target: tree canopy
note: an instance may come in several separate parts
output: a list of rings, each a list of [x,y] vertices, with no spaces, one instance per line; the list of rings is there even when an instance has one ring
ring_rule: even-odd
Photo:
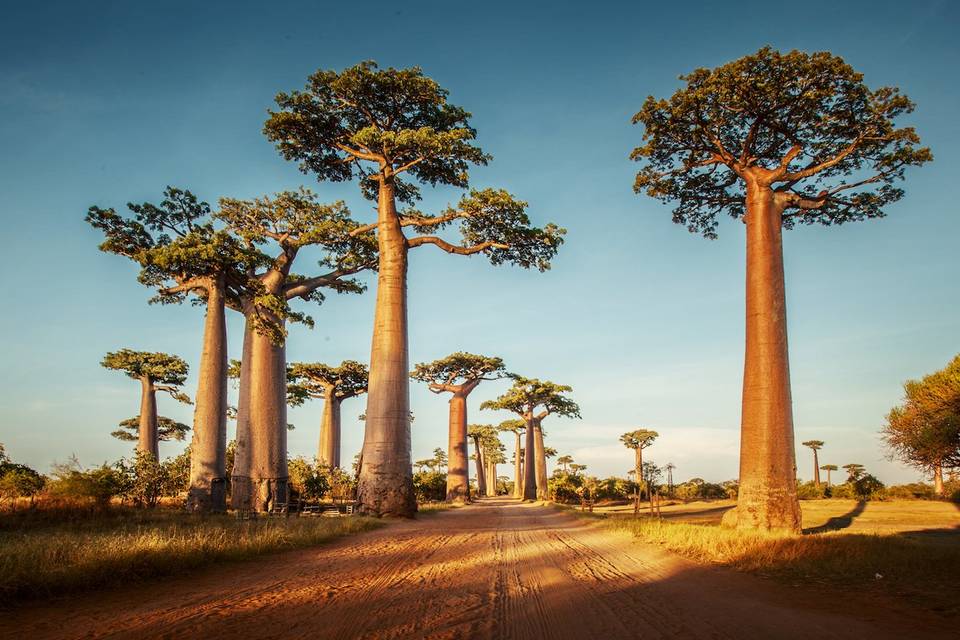
[[[493,380],[502,378],[508,375],[505,369],[502,359],[498,357],[490,357],[463,352],[457,352],[429,363],[418,363],[410,375],[413,379],[429,383],[430,390],[436,393],[450,390],[452,386],[469,385],[484,380]]]
[[[645,429],[640,429],[626,433],[619,437],[624,446],[631,449],[644,449],[652,445],[654,441],[659,435],[656,431]]]
[[[914,104],[896,88],[884,87],[872,91],[863,82],[862,75],[833,53],[792,51],[784,55],[766,46],[757,52],[714,69],[699,68],[680,78],[687,84],[668,99],[648,98],[632,122],[644,125],[643,144],[632,151],[631,158],[644,164],[636,177],[634,191],[676,204],[672,219],[692,231],[714,239],[721,212],[738,219],[744,215],[746,184],[752,182],[774,190],[776,201],[783,210],[783,224],[789,228],[796,222],[829,225],[884,216],[883,207],[902,198],[903,190],[893,185],[903,178],[905,168],[933,160],[929,148],[919,146],[919,138],[912,127],[895,127],[894,120],[913,111]]]
[[[172,440],[183,441],[190,430],[189,426],[164,416],[158,416],[157,421],[157,436],[159,441],[168,441]],[[119,423],[120,429],[111,432],[112,436],[123,441],[137,441],[140,424],[140,415],[124,420]]]
[[[481,405],[480,409],[507,410],[522,416],[527,415],[540,419],[552,414],[575,418],[580,418],[579,406],[572,400],[564,394],[572,391],[572,387],[513,374],[509,376],[514,380],[513,386],[497,399],[485,401]],[[542,411],[538,414],[534,415],[538,407],[542,407]]]
[[[823,441],[815,440],[809,440],[802,443],[803,446],[810,448],[815,451],[821,449],[825,443]]]
[[[369,372],[366,365],[350,360],[346,360],[336,367],[320,363],[294,363],[289,366],[287,377],[288,381],[287,388],[289,403],[295,405],[301,404],[308,398],[323,398],[329,392],[339,399],[351,398],[366,392]]]
[[[124,348],[118,351],[107,353],[101,363],[103,367],[124,372],[133,379],[141,379],[145,377],[155,384],[157,390],[168,392],[172,396],[181,402],[190,403],[189,397],[179,392],[178,388],[184,384],[189,370],[188,364],[178,356],[164,353],[136,351]]]

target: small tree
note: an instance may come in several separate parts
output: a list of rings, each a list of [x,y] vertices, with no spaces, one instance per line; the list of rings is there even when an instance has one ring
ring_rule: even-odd
[[[651,446],[659,434],[655,431],[647,429],[640,429],[621,435],[620,439],[624,446],[635,451],[635,478],[638,486],[637,499],[639,501],[643,490],[645,486],[644,476],[642,472],[643,466],[643,450]],[[648,498],[650,494],[648,490]]]
[[[369,374],[366,366],[356,361],[345,360],[337,368],[321,363],[294,363],[289,367],[287,391],[289,403],[295,405],[301,404],[308,398],[319,398],[324,400],[324,408],[321,420],[317,460],[319,464],[332,468],[339,468],[341,464],[341,405],[344,400],[361,395],[366,392]]]
[[[556,462],[561,465],[564,474],[568,473],[568,465],[574,462],[574,460],[571,456],[567,455],[562,456],[558,457]]]
[[[141,381],[141,401],[139,417],[137,450],[152,455],[155,460],[159,458],[159,428],[156,399],[156,391],[164,391],[180,402],[190,403],[190,398],[179,390],[184,383],[188,372],[188,364],[177,356],[163,353],[135,351],[128,349],[123,349],[119,351],[107,353],[100,365],[106,368],[125,372],[129,377]]]
[[[888,415],[882,433],[882,437],[890,452],[890,456],[933,475],[935,495],[943,497],[944,493],[943,469],[960,467],[960,356],[956,356],[944,369],[917,380],[908,380],[904,385],[904,400],[902,404],[892,409]]]
[[[814,440],[809,440],[802,443],[802,445],[809,448],[813,451],[814,463],[814,482],[816,487],[820,488],[820,473],[819,475],[820,468],[818,460],[818,450],[822,448],[824,444],[824,441]]]
[[[457,352],[441,359],[416,365],[409,377],[429,384],[428,388],[434,393],[450,393],[448,448],[449,468],[447,472],[447,485],[446,502],[462,502],[468,499],[469,484],[467,444],[467,397],[482,381],[499,379],[507,375],[503,362],[500,358]]]
[[[832,464],[829,464],[820,466],[820,470],[823,470],[827,472],[827,481],[826,483],[828,487],[831,485],[831,472],[839,470],[837,466]]]
[[[4,452],[2,444],[0,444],[0,499],[7,499],[14,508],[20,498],[29,498],[31,507],[34,503],[34,497],[46,486],[46,478],[35,470],[25,465],[11,462]]]
[[[183,441],[191,427],[165,416],[157,416],[157,437],[158,441],[168,441],[172,440]],[[120,429],[111,432],[112,436],[123,441],[138,441],[138,436],[141,420],[139,415],[120,422],[118,425]]]
[[[456,205],[431,216],[414,209],[398,210],[398,202],[410,204],[420,197],[417,183],[469,188],[468,171],[471,164],[486,164],[490,158],[474,142],[476,131],[469,125],[470,113],[447,102],[447,91],[417,69],[381,69],[373,62],[364,62],[340,72],[319,70],[310,77],[304,90],[277,94],[278,111],[271,113],[264,130],[286,159],[298,161],[303,171],[315,173],[319,180],[343,181],[358,178],[364,195],[377,201],[377,221],[365,227],[376,232],[381,257],[370,365],[372,373],[358,495],[364,509],[374,514],[412,516],[416,508],[412,485],[410,457],[408,352],[406,280],[409,250],[429,244],[453,255],[485,255],[493,265],[511,263],[524,268],[547,269],[566,231],[550,224],[542,228],[531,227],[525,204],[501,189],[470,190]],[[437,232],[454,223],[460,223],[461,243],[442,238]],[[409,237],[404,229],[414,229],[419,235]]]
[[[921,165],[933,158],[911,127],[896,127],[893,120],[913,110],[913,103],[894,88],[868,89],[858,72],[829,52],[783,54],[768,47],[715,69],[698,69],[681,78],[687,84],[667,100],[648,97],[633,121],[644,125],[644,144],[633,151],[632,158],[645,164],[636,176],[635,191],[674,204],[673,221],[709,238],[717,237],[718,217],[725,213],[746,224],[746,341],[742,404],[739,506],[725,515],[725,523],[746,529],[800,531],[788,358],[782,241],[782,230],[797,223],[830,225],[881,217],[885,207],[904,196],[895,184],[903,178],[906,167]]]
[[[481,405],[481,409],[505,410],[517,414],[525,421],[526,429],[523,500],[546,499],[547,489],[546,460],[544,453],[543,434],[541,424],[544,418],[552,414],[580,419],[579,406],[564,394],[572,391],[572,387],[511,374],[514,384],[508,391],[493,401],[486,401]]]

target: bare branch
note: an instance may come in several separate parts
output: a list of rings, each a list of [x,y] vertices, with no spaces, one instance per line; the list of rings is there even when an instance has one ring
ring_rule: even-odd
[[[432,244],[439,247],[448,253],[462,255],[472,255],[493,248],[509,249],[509,245],[490,241],[485,242],[469,247],[464,247],[451,244],[440,238],[435,236],[420,236],[408,240],[408,245],[411,249],[424,244]]]

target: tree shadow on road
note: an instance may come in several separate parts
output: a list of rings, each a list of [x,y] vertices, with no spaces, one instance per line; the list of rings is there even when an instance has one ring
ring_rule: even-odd
[[[854,508],[850,511],[840,516],[831,517],[825,524],[814,527],[803,529],[803,534],[815,534],[824,533],[830,531],[836,531],[848,528],[852,525],[854,519],[863,513],[867,505],[867,501],[858,501]]]

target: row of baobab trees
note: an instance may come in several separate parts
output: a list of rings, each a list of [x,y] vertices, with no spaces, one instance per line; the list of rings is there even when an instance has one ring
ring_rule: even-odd
[[[160,301],[177,302],[190,295],[208,307],[195,418],[192,501],[197,509],[210,508],[213,481],[223,476],[226,364],[224,309],[234,309],[245,316],[238,424],[238,467],[233,471],[247,501],[260,508],[285,496],[285,324],[310,319],[289,306],[294,298],[319,301],[323,291],[360,292],[364,286],[352,277],[363,270],[378,269],[364,441],[357,494],[366,512],[410,516],[416,508],[411,480],[406,276],[410,250],[429,244],[455,255],[485,254],[492,263],[547,269],[565,234],[556,225],[531,226],[523,203],[501,189],[470,189],[468,169],[491,159],[478,145],[469,112],[448,102],[447,91],[417,69],[382,69],[367,61],[339,72],[320,70],[309,77],[304,90],[278,94],[263,131],[283,156],[322,181],[356,180],[364,195],[377,203],[376,223],[353,222],[344,203],[322,204],[306,189],[252,200],[222,199],[216,213],[184,192],[171,190],[161,206],[131,205],[135,219],[122,218],[111,209],[92,208],[88,219],[108,235],[103,249],[129,256],[141,265],[141,282],[158,288]],[[643,126],[643,140],[630,157],[641,164],[633,189],[675,206],[672,220],[708,238],[716,238],[721,214],[743,221],[746,229],[746,329],[738,508],[727,513],[724,523],[744,529],[800,531],[787,339],[782,232],[799,224],[833,225],[883,216],[885,207],[901,199],[905,169],[933,160],[912,127],[897,127],[895,121],[915,105],[894,87],[868,88],[859,73],[832,53],[780,52],[768,48],[713,69],[698,69],[680,78],[684,84],[669,99],[648,98],[632,121]],[[456,205],[430,215],[415,208],[422,186],[449,185],[466,191]],[[299,250],[310,244],[326,249],[325,272],[300,274],[291,270]],[[463,239],[456,245],[438,232],[457,222]],[[528,445],[536,442],[535,413],[526,412]],[[524,488],[536,490],[535,464],[524,470]]]

